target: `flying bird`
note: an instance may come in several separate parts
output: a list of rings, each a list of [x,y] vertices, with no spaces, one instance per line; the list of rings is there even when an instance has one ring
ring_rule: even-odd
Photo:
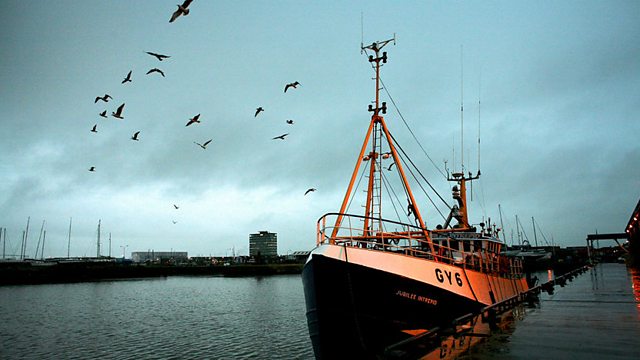
[[[176,20],[180,15],[184,15],[185,16],[189,14],[189,9],[187,8],[193,0],[185,0],[182,5],[178,4],[178,8],[172,15],[170,19],[170,23]]]
[[[141,131],[138,131],[130,138],[135,141],[139,141],[138,136],[140,132]]]
[[[190,119],[189,120],[187,124],[184,126],[188,126],[194,123],[200,123],[199,119],[200,115],[201,114],[197,114],[197,115]]]
[[[289,119],[290,120],[286,120],[286,123],[290,125],[294,124],[294,121]]]
[[[304,193],[305,197],[308,193],[316,191],[316,189],[314,188],[310,188]]]
[[[178,222],[174,220],[173,221],[172,219],[172,223],[175,224]]]
[[[178,206],[174,204],[173,203],[173,207],[176,209],[179,209],[179,206]]]
[[[213,140],[211,139],[208,140],[202,144],[195,142],[194,143],[199,146],[203,149],[207,150],[206,149],[207,145]]]
[[[145,52],[148,54],[155,57],[160,61],[163,61],[163,59],[170,58],[170,56],[159,54],[151,52]]]
[[[102,101],[106,102],[110,101],[108,100],[113,98],[110,95],[106,94],[105,95],[101,97],[99,96],[95,98],[94,103],[97,103],[98,100],[102,100]]]
[[[122,84],[126,83],[127,82],[131,82],[131,79],[132,71],[129,71],[127,75],[122,82]]]
[[[396,164],[394,163],[396,162],[392,163],[388,166],[390,167],[385,168],[389,171],[391,171],[392,167]]]
[[[96,123],[90,131],[96,133],[97,133],[97,125]]]
[[[116,111],[117,112],[112,112],[112,116],[117,118],[120,119],[124,119],[123,115],[122,117],[122,112],[125,105],[124,103],[118,107]]]
[[[165,77],[164,72],[161,70],[157,68],[152,68],[154,69],[151,69],[146,73],[147,75],[152,73],[155,72],[159,73],[160,74],[164,77]]]
[[[107,111],[105,110],[102,112],[98,114],[102,117],[107,118]]]
[[[93,166],[92,165],[89,169],[90,172],[94,172],[95,171],[95,167]]]
[[[285,137],[289,134],[287,133],[283,134],[279,136],[277,136],[271,139],[274,139],[272,140],[278,139],[285,140]]]
[[[254,117],[258,117],[257,116],[259,113],[264,111],[265,110],[261,107],[258,107],[256,110]]]
[[[286,85],[284,89],[285,94],[286,93],[288,89],[288,88],[293,87],[294,89],[297,88],[298,85],[302,85],[297,81],[295,81],[295,82],[287,84]]]

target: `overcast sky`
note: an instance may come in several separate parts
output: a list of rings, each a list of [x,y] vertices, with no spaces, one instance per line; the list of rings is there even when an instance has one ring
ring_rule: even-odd
[[[460,166],[461,74],[463,80],[465,170],[477,172],[479,121],[481,138],[481,179],[475,184],[470,219],[475,224],[489,217],[498,222],[500,204],[508,243],[518,215],[529,240],[533,243],[532,216],[547,240],[563,246],[584,244],[587,233],[622,232],[640,196],[640,1],[240,1],[193,1],[190,14],[168,23],[177,1],[4,1],[0,2],[0,226],[7,229],[6,254],[19,254],[22,233],[30,216],[27,254],[34,257],[43,220],[47,222],[45,256],[66,256],[69,222],[72,217],[71,256],[95,256],[97,223],[102,222],[102,255],[108,255],[108,237],[112,237],[112,256],[138,251],[188,251],[190,255],[248,254],[248,234],[264,230],[278,233],[278,253],[310,249],[315,245],[316,220],[326,212],[339,211],[370,117],[367,107],[374,97],[373,71],[359,45],[396,37],[396,43],[387,45],[389,62],[383,67],[383,101],[390,103],[387,90],[419,142],[439,168]],[[450,185],[422,152],[393,106],[384,117],[395,137],[446,201],[451,201]],[[418,205],[430,228],[443,221],[426,199]],[[124,102],[124,120],[97,115],[104,110],[109,114]],[[145,51],[171,55],[161,63]],[[303,85],[283,93],[284,85],[295,80]],[[106,93],[114,98],[107,103],[93,100]],[[197,113],[202,123],[184,126]],[[205,150],[193,143],[213,139]],[[360,204],[352,204],[351,212],[362,213]],[[120,83],[131,70],[132,82]],[[147,70],[158,67],[166,77]],[[284,141],[271,138],[288,132]],[[253,117],[259,105],[266,111]],[[139,141],[130,140],[140,130]],[[305,196],[310,187],[318,190]]]

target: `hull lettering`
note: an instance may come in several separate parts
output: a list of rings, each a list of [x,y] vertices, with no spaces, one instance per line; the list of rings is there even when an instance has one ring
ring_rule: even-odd
[[[457,286],[461,287],[463,286],[463,282],[460,274],[456,272],[452,272],[447,270],[443,270],[437,267],[435,270],[436,279],[441,283],[446,283],[450,285],[456,284]]]

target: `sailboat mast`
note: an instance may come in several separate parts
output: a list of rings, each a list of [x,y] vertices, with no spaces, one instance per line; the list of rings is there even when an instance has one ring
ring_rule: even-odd
[[[26,256],[27,249],[28,233],[29,229],[30,217],[28,217],[26,228],[26,229],[23,233],[23,243],[21,255],[21,259],[24,259]]]
[[[537,237],[535,223],[534,217],[532,217],[532,223],[533,227],[534,237],[535,246],[537,247],[538,245],[537,241]]]
[[[41,230],[39,236],[37,245],[34,258],[36,258],[37,260],[39,249],[40,251],[40,243],[42,239],[45,224],[45,220],[44,219],[41,228]]]
[[[504,227],[502,214],[501,210],[501,206],[502,205],[498,204],[499,213],[500,217],[501,227],[502,233],[504,234],[503,236],[505,244],[506,244],[506,236]]]
[[[516,214],[515,216],[516,220],[516,232],[519,246],[520,245],[522,245],[522,240],[521,242],[519,227],[518,215]]]
[[[70,258],[70,249],[71,231],[72,221],[72,217],[70,217],[69,229],[68,234],[68,245],[67,258]]]
[[[41,256],[41,260],[45,259],[44,258],[44,250],[46,238],[46,230],[44,230],[42,243]]]
[[[101,220],[99,220],[97,232],[97,258],[101,257],[100,256],[100,232]]]

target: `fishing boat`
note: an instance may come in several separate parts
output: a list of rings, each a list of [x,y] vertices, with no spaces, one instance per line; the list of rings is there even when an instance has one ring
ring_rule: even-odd
[[[379,358],[388,346],[446,324],[461,316],[478,311],[485,307],[517,296],[528,289],[520,261],[502,255],[503,242],[498,238],[498,229],[490,224],[472,225],[468,219],[467,184],[480,177],[480,171],[475,175],[447,171],[446,179],[452,183],[453,202],[442,224],[428,229],[418,205],[427,201],[415,196],[408,178],[414,183],[425,178],[392,135],[384,119],[387,107],[385,102],[380,103],[381,78],[380,69],[387,61],[387,53],[380,51],[394,39],[374,43],[362,48],[375,72],[375,99],[369,107],[371,119],[339,212],[325,214],[318,220],[316,244],[305,263],[302,274],[309,332],[316,358],[328,359],[345,358]],[[363,213],[350,213],[351,204],[362,179],[366,182],[362,203]],[[382,208],[395,215],[383,218]],[[394,181],[400,190],[392,190]]]

